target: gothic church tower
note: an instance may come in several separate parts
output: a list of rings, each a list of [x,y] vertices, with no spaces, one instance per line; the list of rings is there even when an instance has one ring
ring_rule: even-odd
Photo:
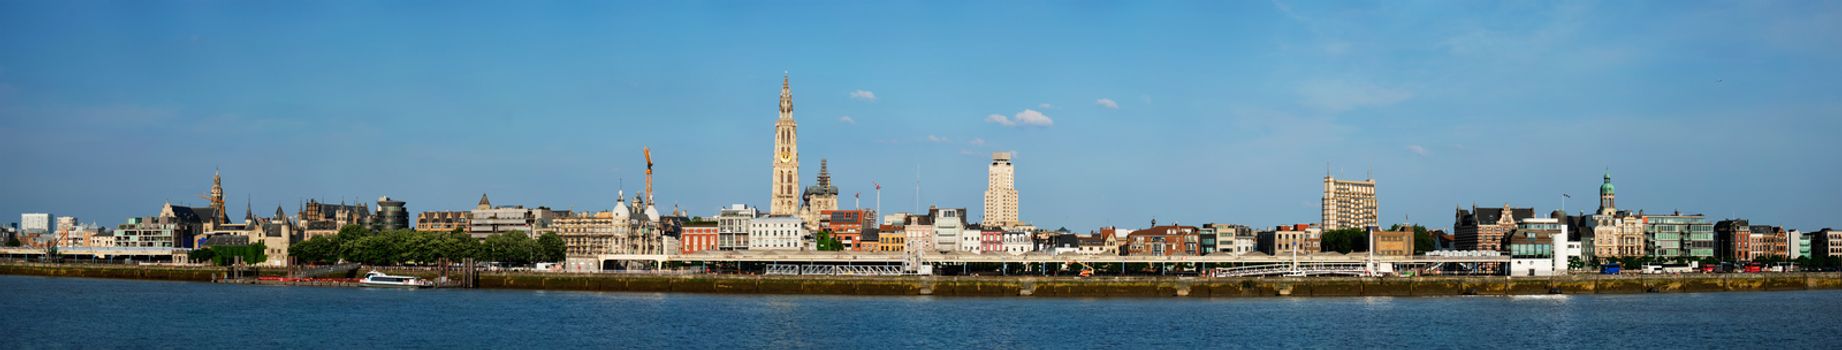
[[[783,76],[783,82],[779,103],[779,117],[775,125],[775,140],[773,166],[773,187],[769,214],[779,216],[798,214],[800,184],[796,124],[793,118],[793,108],[788,77]]]

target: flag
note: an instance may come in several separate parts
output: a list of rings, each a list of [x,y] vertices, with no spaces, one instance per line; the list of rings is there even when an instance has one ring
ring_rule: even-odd
[[[876,190],[880,190],[881,187],[880,184],[873,181],[873,185],[874,185]]]
[[[860,192],[856,192],[855,194],[854,192],[854,198],[859,198],[861,197],[861,193]]]

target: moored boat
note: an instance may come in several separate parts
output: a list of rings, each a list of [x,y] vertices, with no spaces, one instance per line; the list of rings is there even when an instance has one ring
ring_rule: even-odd
[[[371,271],[364,276],[360,281],[360,285],[368,287],[385,287],[408,288],[422,288],[431,287],[434,283],[414,276],[398,276],[385,274],[377,271]]]

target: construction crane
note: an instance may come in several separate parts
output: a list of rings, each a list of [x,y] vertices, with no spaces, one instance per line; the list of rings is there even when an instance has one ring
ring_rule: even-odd
[[[646,162],[646,187],[645,191],[646,195],[646,202],[649,204],[653,203],[653,188],[652,184],[653,164],[650,152],[649,147],[643,147],[643,152]]]

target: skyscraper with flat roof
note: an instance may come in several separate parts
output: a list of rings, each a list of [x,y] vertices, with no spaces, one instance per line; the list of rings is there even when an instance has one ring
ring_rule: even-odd
[[[1378,225],[1378,206],[1375,189],[1376,182],[1372,179],[1362,180],[1340,180],[1328,175],[1324,179],[1324,185],[1322,201],[1322,219],[1320,227],[1326,230],[1350,228],[1362,228]]]
[[[1014,186],[1014,169],[1012,163],[1012,154],[1008,152],[994,152],[988,170],[988,187],[984,194],[984,215],[982,225],[989,227],[1007,227],[1019,225],[1018,200],[1018,194]]]

